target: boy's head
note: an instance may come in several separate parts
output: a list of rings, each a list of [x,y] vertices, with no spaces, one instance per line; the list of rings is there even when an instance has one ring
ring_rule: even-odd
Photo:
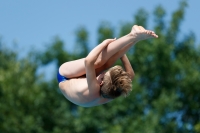
[[[106,72],[108,74],[105,74],[103,80],[103,84],[100,89],[100,93],[102,97],[107,98],[113,99],[117,97],[122,95],[126,96],[131,92],[132,88],[132,82],[127,72],[125,72],[121,66],[115,66],[111,68]]]

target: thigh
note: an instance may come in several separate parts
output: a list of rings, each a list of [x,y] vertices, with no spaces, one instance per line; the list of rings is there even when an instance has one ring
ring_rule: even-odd
[[[60,66],[59,71],[62,76],[64,76],[68,78],[72,78],[79,77],[85,74],[85,66],[84,62],[85,58],[82,58],[80,59],[67,62],[64,63]]]
[[[114,65],[118,59],[119,58],[116,58],[112,57],[114,58],[111,57],[105,64],[100,67],[99,67],[95,69],[96,73],[96,75],[98,75],[105,71],[114,66]]]
[[[104,49],[103,50],[99,55],[94,65],[95,67],[96,73],[97,75],[109,68],[125,53],[128,47],[123,47],[119,50],[117,52],[115,48],[108,48],[109,46]],[[85,66],[84,62],[85,58],[83,58],[76,60],[67,62],[61,65],[59,71],[61,75],[66,77],[68,78],[72,78],[79,77],[85,74]],[[114,53],[115,52],[117,53]]]

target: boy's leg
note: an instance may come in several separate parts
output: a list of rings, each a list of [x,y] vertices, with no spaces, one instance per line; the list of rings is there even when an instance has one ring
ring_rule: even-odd
[[[157,36],[154,32],[146,30],[143,27],[135,25],[132,29],[130,34],[127,35],[122,37],[108,45],[102,52],[99,56],[99,57],[95,63],[95,68],[99,68],[104,65],[111,58],[115,58],[115,61],[121,57],[132,45],[141,40],[147,39],[152,37],[156,38]],[[71,78],[78,77],[85,74],[85,71],[84,58],[81,59],[69,62],[67,62],[62,65],[61,66],[59,71],[61,75],[66,76],[64,77]],[[123,52],[117,54],[117,52],[123,49],[124,48],[125,48]],[[104,67],[100,68],[102,69]]]
[[[116,61],[121,57],[129,50],[132,45],[131,44],[124,46],[124,47],[111,57],[105,62],[107,63],[99,63],[97,64],[102,64],[102,66],[97,66],[96,70],[96,74],[98,75],[115,64]],[[85,74],[85,70],[84,61],[85,58],[83,58],[81,59],[72,61],[64,63],[63,65],[62,65],[64,69],[64,65],[67,70],[68,65],[69,66],[76,66],[71,68],[73,68],[77,70],[76,71],[71,71],[73,70],[69,71],[72,73],[67,75],[67,76],[65,75],[63,76],[69,77],[67,78],[71,78],[68,76],[74,74],[73,75],[74,77],[78,77],[83,75]],[[64,75],[63,74],[61,70],[60,74],[62,75]],[[78,69],[75,68],[78,66],[79,66]],[[74,73],[71,72],[76,72]]]
[[[124,45],[124,47],[122,48],[116,53],[109,58],[109,55],[112,55],[108,52],[111,51],[112,51],[112,49],[111,45],[115,43],[115,45],[112,45],[112,46],[116,46],[117,43],[121,43],[119,41],[115,41],[110,44],[109,44],[107,49],[104,49],[104,52],[103,50],[99,57],[105,59],[99,59],[102,60],[106,60],[101,62],[103,62],[106,64],[100,65],[102,66],[96,69],[96,74],[98,75],[109,68],[113,66],[117,60],[123,56],[131,47],[132,46],[136,43],[141,40],[144,40],[152,37],[156,38],[158,37],[155,33],[151,31],[148,31],[144,34],[138,33],[142,35],[143,36],[138,36],[138,38],[136,37],[134,41],[131,43]],[[146,31],[143,27],[139,26],[134,27],[134,25],[131,32],[137,32],[138,30],[141,31],[139,32]],[[134,35],[134,33],[131,34]]]
[[[105,70],[109,67],[111,66],[132,46],[132,43],[131,43],[128,45],[124,45],[123,41],[125,41],[128,39],[124,38],[119,41],[121,42],[118,42],[119,39],[114,42],[117,42],[118,47],[112,47],[110,48],[109,44],[100,54],[96,62],[95,63],[96,74],[98,74]],[[60,69],[59,70],[60,74],[68,78],[80,77],[81,76],[85,74],[85,68],[84,59],[86,58],[84,58],[76,60],[67,62],[61,65]],[[115,46],[117,45],[113,44],[111,45]],[[122,46],[120,45],[123,44]]]
[[[122,57],[131,47],[133,45],[130,44],[123,47],[123,48],[107,60],[107,62],[102,66],[96,69],[96,74],[98,75],[102,73],[104,71],[108,69],[114,65],[118,59]]]
[[[64,76],[68,78],[72,78],[79,77],[85,74],[85,69],[84,71],[85,67],[84,60],[86,58],[82,58],[80,59],[71,61],[63,63],[60,67],[59,69],[59,73],[63,76]]]
[[[59,69],[59,73],[63,76],[67,77],[68,78],[74,78],[79,77],[85,74],[86,73],[85,70],[85,58],[81,58],[81,59],[70,61],[62,64]],[[109,43],[112,43],[110,42],[115,41],[115,39],[109,39],[107,40],[102,42],[100,45],[105,46],[109,45]],[[97,67],[101,67],[99,65],[104,64],[97,62],[96,61],[94,65],[96,70]],[[100,53],[102,51],[101,49]]]

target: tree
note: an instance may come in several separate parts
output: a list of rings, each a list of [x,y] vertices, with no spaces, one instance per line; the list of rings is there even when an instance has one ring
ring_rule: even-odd
[[[88,31],[83,27],[81,27],[77,29],[76,34],[76,46],[74,56],[75,54],[77,59],[79,58],[86,57],[89,52],[88,41]]]
[[[67,103],[64,98],[60,96],[60,92],[58,90],[57,84],[54,80],[51,83],[45,82],[41,76],[36,74],[37,72],[38,64],[33,59],[37,59],[29,56],[23,59],[18,59],[18,53],[12,51],[4,47],[1,41],[0,43],[0,74],[1,72],[0,79],[0,118],[1,122],[0,125],[0,132],[5,133],[15,133],[28,132],[47,133],[52,132],[56,133],[65,131],[66,132],[71,132],[66,127],[66,125],[71,125],[70,121],[65,121],[73,118],[70,111],[70,107]],[[69,109],[68,113],[67,114],[66,109]],[[52,84],[56,84],[56,86]]]

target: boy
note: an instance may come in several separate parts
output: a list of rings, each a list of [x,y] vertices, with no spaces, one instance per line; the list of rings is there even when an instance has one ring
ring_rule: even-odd
[[[118,39],[107,39],[97,46],[89,53],[87,57],[78,60],[67,62],[61,65],[59,69],[58,75],[59,87],[66,98],[70,101],[80,106],[86,107],[90,107],[100,105],[111,101],[115,98],[122,95],[128,95],[132,89],[131,82],[134,76],[134,72],[130,63],[126,55],[125,54],[130,48],[132,46],[139,41],[150,38],[157,38],[158,36],[152,31],[146,30],[141,26],[134,25],[130,33]],[[115,66],[110,68],[119,58],[121,60],[125,70],[124,70],[119,66]],[[108,69],[111,68],[107,71],[104,71]]]

